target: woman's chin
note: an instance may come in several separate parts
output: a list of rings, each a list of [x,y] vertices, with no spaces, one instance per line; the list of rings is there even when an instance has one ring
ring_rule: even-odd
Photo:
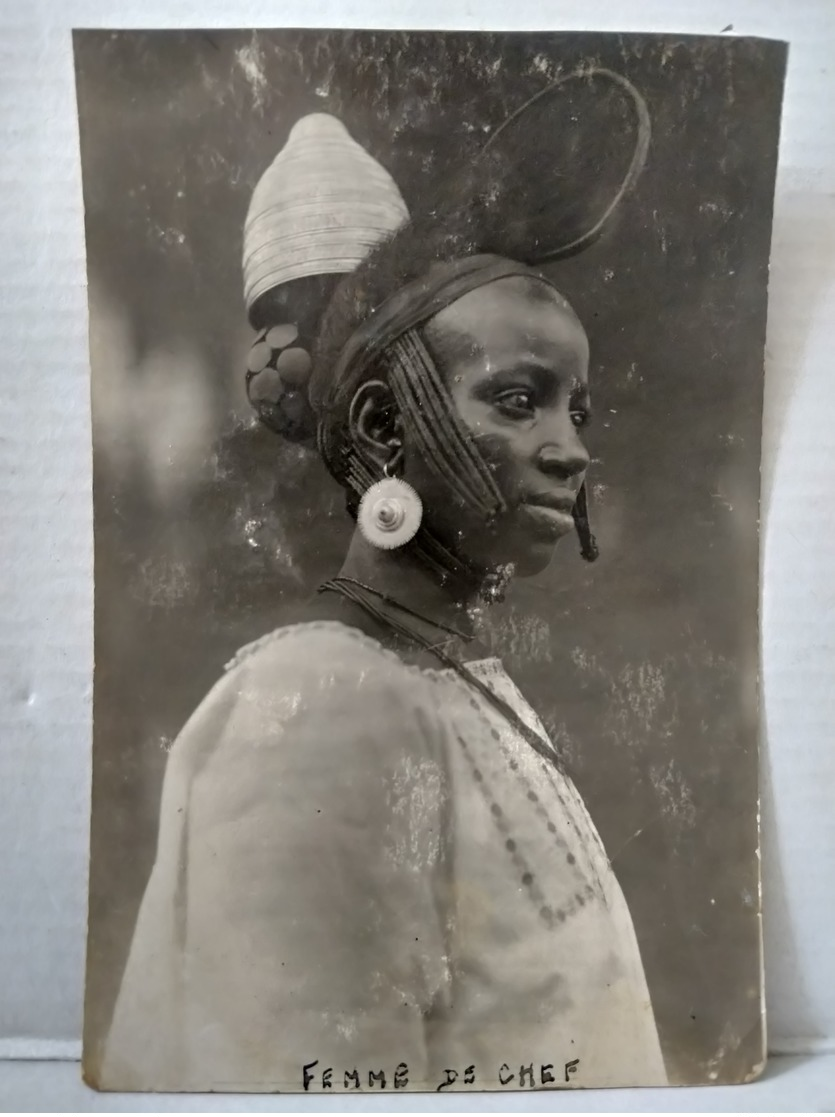
[[[539,574],[547,568],[552,561],[557,544],[565,536],[574,532],[574,522],[570,514],[548,508],[539,509],[525,507],[518,511],[504,541],[512,545],[502,548],[508,552],[505,562],[512,563],[516,576],[529,577]]]
[[[531,577],[541,573],[549,566],[554,556],[558,540],[548,541],[538,540],[519,552],[512,560],[515,576],[524,578]]]
[[[573,522],[567,518],[567,528],[549,519],[546,532],[540,522],[516,520],[492,526],[486,533],[468,533],[458,532],[453,548],[459,554],[466,555],[471,562],[486,571],[512,568],[514,577],[532,577],[544,571],[552,561],[557,544],[563,536],[573,531]],[[450,538],[455,533],[449,532],[445,533],[434,528],[440,538]]]

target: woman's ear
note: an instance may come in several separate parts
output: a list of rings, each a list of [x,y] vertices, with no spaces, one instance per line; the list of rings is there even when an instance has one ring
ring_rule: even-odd
[[[402,420],[393,395],[388,385],[381,380],[370,380],[360,384],[353,398],[348,418],[351,440],[369,464],[373,464],[381,473],[387,465],[391,472],[395,470],[403,455],[403,435]]]

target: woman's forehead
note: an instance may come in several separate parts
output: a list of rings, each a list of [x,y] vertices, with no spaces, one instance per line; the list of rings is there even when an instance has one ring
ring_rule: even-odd
[[[531,359],[560,366],[567,364],[575,366],[575,371],[585,370],[588,360],[588,341],[582,325],[566,299],[546,283],[524,277],[510,277],[473,290],[437,314],[429,325],[429,333],[441,342],[446,355],[454,360],[487,356],[490,364],[496,366],[519,360]]]

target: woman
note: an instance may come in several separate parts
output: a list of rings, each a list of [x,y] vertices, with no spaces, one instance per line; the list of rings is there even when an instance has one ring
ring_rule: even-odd
[[[345,490],[357,527],[342,568],[321,590],[303,622],[274,631],[240,653],[186,726],[171,751],[163,793],[157,859],[143,903],[113,1022],[100,1084],[120,1088],[286,1090],[393,1086],[414,1088],[656,1084],[666,1081],[656,1028],[630,914],[591,820],[536,715],[500,665],[474,639],[474,617],[512,578],[544,570],[559,539],[577,529],[586,558],[596,555],[585,512],[584,479],[589,460],[581,432],[589,419],[588,342],[583,326],[556,286],[519,253],[504,254],[498,215],[508,198],[507,152],[518,135],[511,126],[477,166],[454,185],[458,196],[399,226],[337,289],[325,314],[311,376],[296,323],[278,322],[257,338],[247,375],[250,394],[266,423],[294,438],[315,428],[322,459]],[[602,214],[552,247],[551,258],[576,250],[594,237],[643,164],[649,132],[643,101],[624,79],[599,70],[576,81],[618,97],[635,112],[635,142],[628,169]]]

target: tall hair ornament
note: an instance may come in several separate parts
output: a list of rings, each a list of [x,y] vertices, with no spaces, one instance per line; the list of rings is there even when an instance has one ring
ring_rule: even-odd
[[[316,437],[316,417],[309,401],[308,386],[312,364],[311,355],[322,313],[340,277],[354,270],[377,244],[396,230],[408,217],[406,206],[392,177],[349,133],[340,120],[326,113],[312,113],[297,121],[280,151],[261,176],[252,196],[244,227],[243,248],[244,294],[249,321],[259,331],[249,353],[245,380],[248,400],[263,424],[289,441],[311,443]]]

